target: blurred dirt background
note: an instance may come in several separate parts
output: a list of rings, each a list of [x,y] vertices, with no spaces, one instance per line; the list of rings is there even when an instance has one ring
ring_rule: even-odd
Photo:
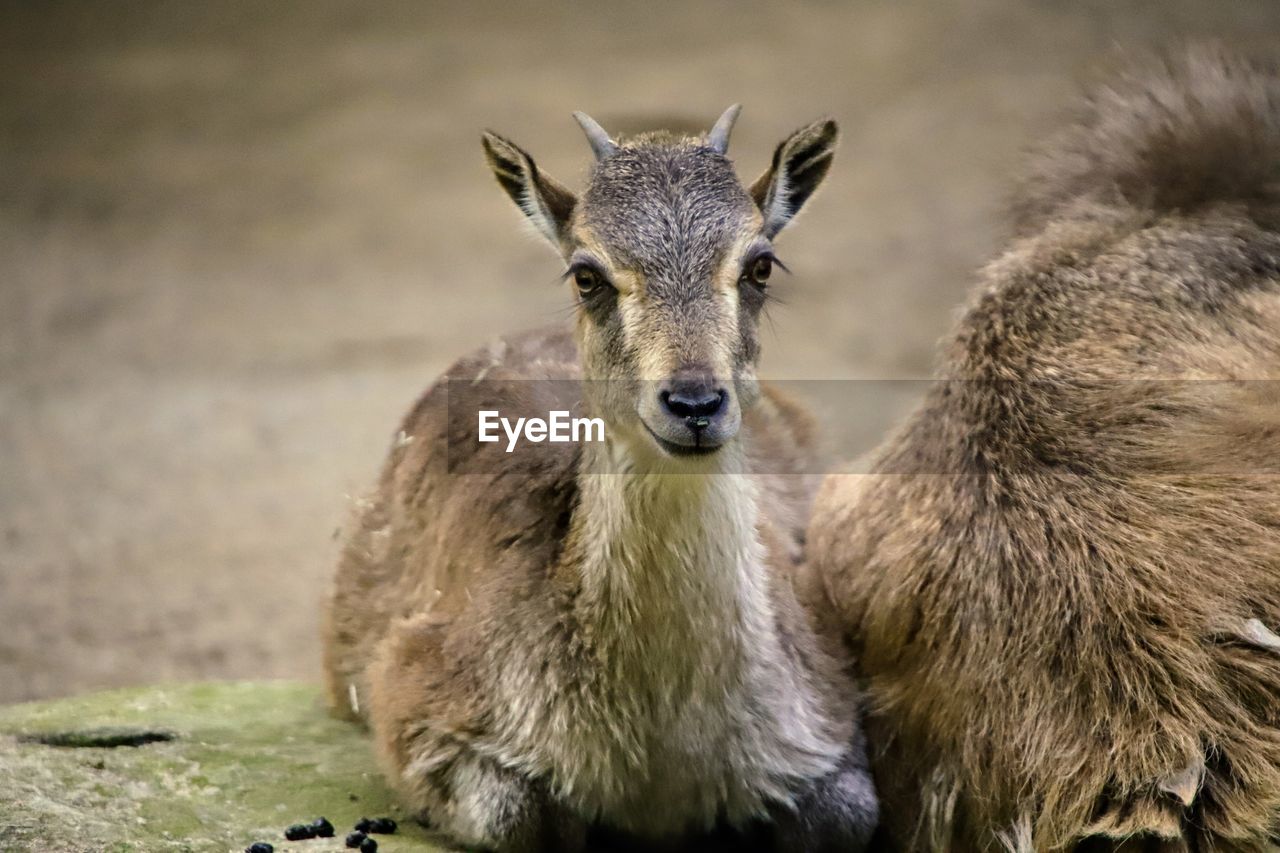
[[[668,123],[708,125],[731,101],[746,103],[731,151],[748,181],[764,168],[773,145],[794,126],[828,112],[844,126],[844,147],[825,189],[778,246],[792,268],[767,346],[766,374],[795,378],[926,377],[936,344],[978,266],[1003,239],[999,213],[1018,156],[1098,70],[1134,49],[1208,37],[1263,50],[1280,35],[1280,3],[1270,0],[815,2],[504,4],[409,2],[42,3],[0,4],[0,703],[167,678],[316,676],[318,603],[337,549],[332,537],[351,495],[373,478],[400,412],[450,359],[500,333],[563,319],[570,301],[555,256],[531,237],[485,170],[477,133],[488,125],[524,144],[548,171],[576,185],[588,164],[588,147],[568,114],[583,108],[613,130]],[[857,452],[897,414],[900,404],[848,412],[830,426],[845,453]]]

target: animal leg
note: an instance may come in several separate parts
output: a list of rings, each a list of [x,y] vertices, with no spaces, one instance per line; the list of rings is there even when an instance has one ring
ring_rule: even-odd
[[[378,752],[392,786],[398,790],[404,803],[449,842],[464,849],[502,853],[571,853],[585,849],[586,826],[553,797],[543,782],[530,778],[474,747],[486,734],[477,721],[483,719],[480,692],[466,681],[466,668],[447,665],[441,652],[442,629],[423,616],[399,623],[389,632],[369,670],[369,715]]]

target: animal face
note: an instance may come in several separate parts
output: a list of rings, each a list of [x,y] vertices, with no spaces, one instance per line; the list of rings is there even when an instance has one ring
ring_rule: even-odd
[[[532,222],[562,254],[577,304],[579,346],[590,404],[610,422],[613,431],[668,456],[710,455],[737,436],[744,408],[755,400],[759,320],[777,262],[771,241],[815,190],[829,168],[838,134],[834,121],[818,121],[799,130],[779,145],[769,169],[749,189],[740,182],[725,151],[736,108],[731,108],[706,137],[690,138],[655,132],[617,143],[589,118],[578,114],[598,159],[581,198],[541,173],[526,152],[494,134],[484,135],[485,150],[498,181]]]

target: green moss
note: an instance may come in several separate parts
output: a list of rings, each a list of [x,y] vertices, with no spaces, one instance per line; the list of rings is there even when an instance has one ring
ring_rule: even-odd
[[[397,809],[374,764],[367,736],[358,727],[328,718],[315,687],[289,683],[239,683],[160,687],[110,692],[50,702],[0,707],[0,790],[13,795],[0,797],[0,850],[83,849],[118,851],[237,851],[257,840],[270,841],[279,852],[320,853],[342,850],[342,837],[360,816],[391,815],[401,823],[399,834],[380,838],[380,850],[392,853],[435,850],[422,830]],[[326,815],[338,830],[334,839],[290,843],[283,839],[284,826]],[[155,740],[150,733],[171,733],[171,740]]]

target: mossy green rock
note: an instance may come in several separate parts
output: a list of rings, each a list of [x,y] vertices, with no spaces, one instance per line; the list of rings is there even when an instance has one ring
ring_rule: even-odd
[[[0,707],[0,850],[107,851],[241,851],[253,841],[268,841],[279,851],[319,853],[343,850],[343,837],[361,816],[394,816],[401,824],[396,836],[377,836],[382,853],[440,850],[395,805],[376,768],[365,731],[327,716],[316,687],[289,683],[238,683],[158,687],[109,692],[55,701]],[[284,827],[324,815],[336,826],[336,838],[291,842],[283,838]]]

